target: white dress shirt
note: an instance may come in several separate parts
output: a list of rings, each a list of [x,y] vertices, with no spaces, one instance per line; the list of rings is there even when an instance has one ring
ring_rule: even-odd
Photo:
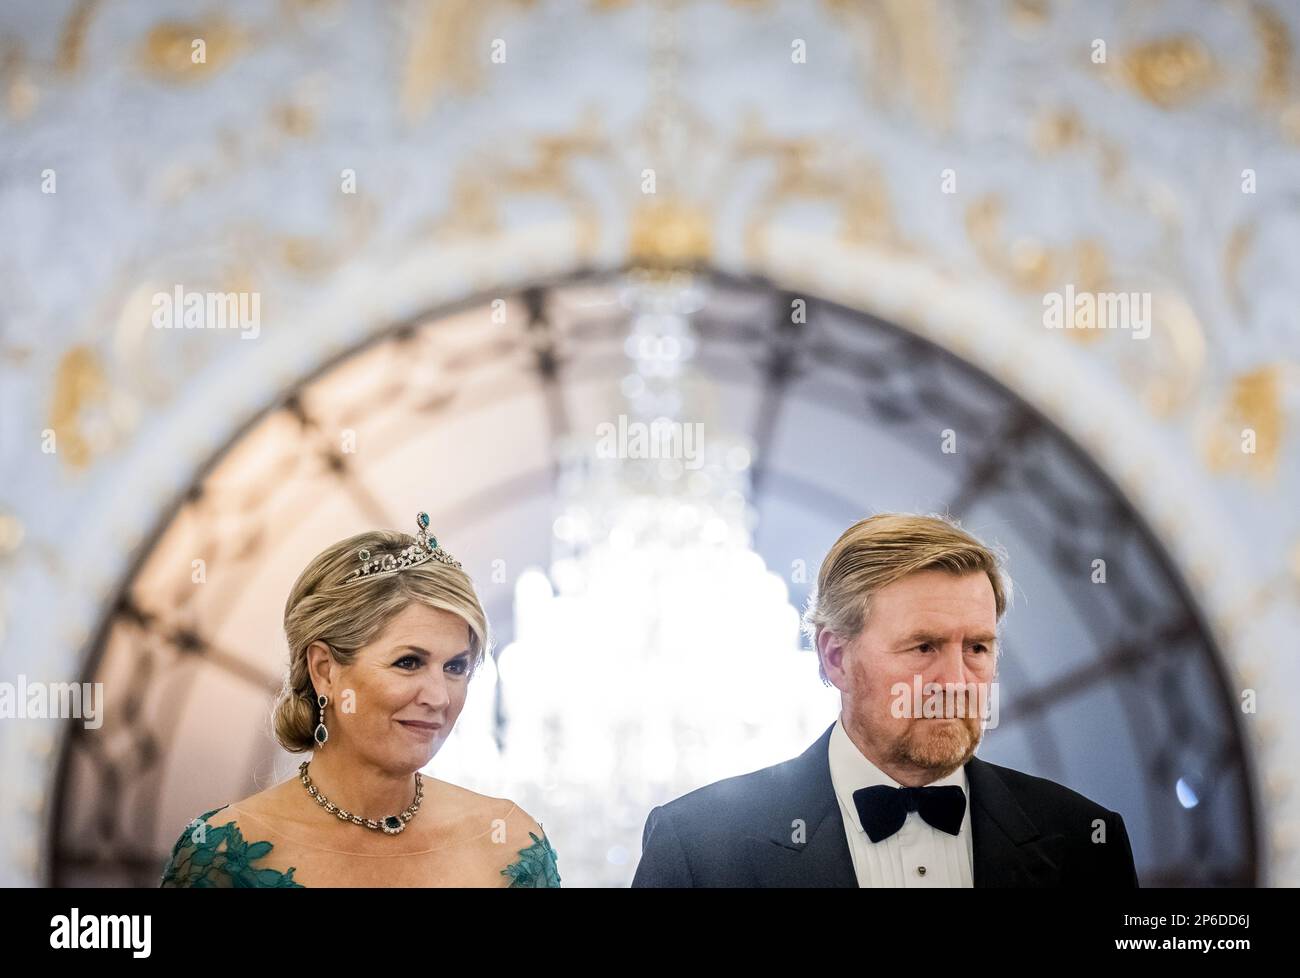
[[[953,784],[961,787],[968,800],[959,833],[956,837],[931,826],[914,811],[909,812],[900,831],[874,844],[862,827],[853,797],[855,790],[872,785],[902,786],[867,759],[850,739],[839,718],[830,736],[828,751],[830,771],[841,814],[859,887],[973,887],[973,854],[970,821],[970,795],[964,766],[931,784],[937,786]]]

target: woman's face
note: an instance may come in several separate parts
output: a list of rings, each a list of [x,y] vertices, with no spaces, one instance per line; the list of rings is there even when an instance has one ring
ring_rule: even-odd
[[[329,697],[326,723],[330,734],[325,750],[336,749],[352,753],[385,770],[410,773],[426,765],[443,745],[464,706],[472,661],[469,626],[460,616],[412,601],[347,667],[331,662],[324,690]]]

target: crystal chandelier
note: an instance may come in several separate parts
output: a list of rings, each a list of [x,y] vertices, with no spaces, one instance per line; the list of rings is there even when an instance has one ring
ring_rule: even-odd
[[[644,818],[652,807],[712,781],[753,770],[797,754],[836,715],[839,697],[818,682],[813,654],[800,648],[799,616],[781,576],[769,570],[752,547],[753,512],[748,496],[753,449],[745,440],[718,429],[709,406],[711,387],[691,366],[696,344],[689,317],[704,301],[699,287],[679,274],[633,278],[622,296],[631,322],[625,345],[629,365],[615,409],[593,432],[583,432],[560,446],[560,474],[550,573],[531,568],[519,576],[515,590],[515,640],[499,654],[502,783],[546,819],[545,827],[560,849],[564,879],[582,885],[625,885],[633,876]]]

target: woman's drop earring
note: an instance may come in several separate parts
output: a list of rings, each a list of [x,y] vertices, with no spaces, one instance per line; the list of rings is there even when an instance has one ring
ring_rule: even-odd
[[[317,702],[320,712],[319,721],[317,726],[314,731],[314,739],[318,746],[323,746],[326,742],[328,738],[328,731],[324,722],[324,710],[328,702],[328,697],[321,693],[317,698]]]

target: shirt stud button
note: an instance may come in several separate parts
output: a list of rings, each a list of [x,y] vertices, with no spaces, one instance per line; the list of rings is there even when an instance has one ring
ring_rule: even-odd
[[[918,866],[917,871],[918,875],[923,876],[925,875],[927,870],[925,866]]]

